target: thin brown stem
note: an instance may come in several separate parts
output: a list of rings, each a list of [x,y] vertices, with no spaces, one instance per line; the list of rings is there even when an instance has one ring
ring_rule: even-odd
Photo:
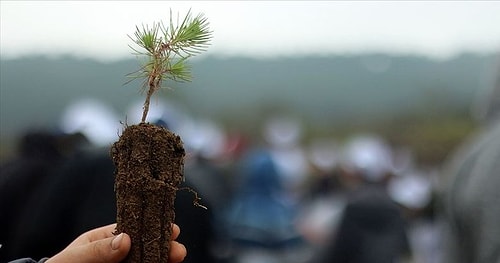
[[[154,91],[154,88],[150,87],[148,90],[148,93],[147,93],[145,102],[143,106],[143,113],[141,121],[141,123],[145,123],[147,115],[149,111],[150,100]]]
[[[159,65],[156,61],[158,61],[160,56],[161,55],[155,55],[155,63],[153,66],[153,69],[149,75],[148,80],[148,90],[146,95],[146,99],[143,108],[143,113],[141,121],[141,123],[145,123],[146,121],[147,115],[149,111],[150,103],[151,98],[154,92],[160,87],[161,83],[161,65]]]

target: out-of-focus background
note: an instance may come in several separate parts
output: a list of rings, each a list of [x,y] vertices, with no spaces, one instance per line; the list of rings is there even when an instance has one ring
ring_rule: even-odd
[[[139,63],[129,46],[136,26],[162,21],[183,16],[190,9],[193,14],[204,13],[215,36],[208,51],[191,60],[193,81],[186,83],[166,82],[166,88],[153,97],[149,121],[165,124],[183,138],[188,153],[186,177],[193,171],[193,183],[215,203],[216,238],[211,247],[220,262],[305,262],[328,244],[336,232],[351,186],[362,182],[346,172],[350,166],[376,164],[367,176],[390,173],[395,179],[385,185],[393,201],[405,209],[411,250],[417,262],[439,262],[442,257],[439,224],[435,216],[436,196],[444,186],[441,169],[456,149],[482,126],[486,109],[491,103],[500,72],[500,3],[492,1],[431,2],[355,1],[199,1],[122,1],[1,1],[0,6],[1,17],[0,100],[0,161],[3,165],[18,157],[30,142],[28,134],[42,131],[53,136],[81,133],[93,147],[110,147],[125,125],[139,122],[143,98],[139,81],[128,82],[126,75],[138,69]],[[251,173],[267,174],[266,178],[273,178],[274,171],[278,174],[279,204],[259,219],[252,208],[266,210],[245,198],[244,193],[276,196],[274,191],[258,184],[273,185],[274,179],[252,179]],[[297,234],[279,224],[271,232],[289,243],[267,241],[255,246],[261,240],[248,229],[254,227],[267,235],[258,225],[270,221],[276,215],[276,222],[290,222]],[[219,185],[210,187],[215,181],[203,182],[203,170],[188,168],[199,162],[199,157],[221,176],[227,196],[217,195]],[[299,243],[301,253],[256,253],[255,247],[271,249]],[[382,154],[389,164],[384,166],[379,158]],[[59,150],[69,155],[71,146]],[[373,142],[381,147],[371,152]],[[250,190],[243,190],[246,182]]]

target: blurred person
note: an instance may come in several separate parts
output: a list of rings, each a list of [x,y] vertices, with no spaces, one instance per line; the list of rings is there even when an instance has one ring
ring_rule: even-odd
[[[117,235],[112,234],[116,228],[116,223],[105,226],[88,231],[79,236],[64,249],[52,257],[40,260],[39,263],[63,263],[67,262],[80,263],[93,263],[97,262],[114,263],[121,262],[127,255],[131,246],[131,242],[130,238],[125,232]],[[173,226],[172,239],[170,242],[169,263],[178,263],[183,261],[187,253],[186,248],[182,244],[175,241],[180,232],[180,228],[174,224]],[[32,258],[24,258],[11,261],[10,263],[37,263]]]
[[[455,151],[443,166],[443,173],[444,183],[443,198],[445,229],[444,243],[445,247],[444,254],[444,263],[467,263],[471,262],[492,263],[500,263],[500,190],[500,73],[498,69],[496,77],[496,83],[478,101],[475,117],[480,121],[480,127],[466,140]]]
[[[330,237],[337,227],[340,216],[345,204],[345,192],[340,183],[339,178],[339,148],[335,140],[328,138],[316,138],[309,143],[308,152],[308,158],[310,165],[310,175],[306,186],[307,192],[302,199],[300,206],[301,207],[298,222],[299,227],[302,234],[307,241],[311,243],[313,250],[319,249],[327,243]]]
[[[436,206],[435,187],[432,182],[430,172],[425,173],[422,171],[412,169],[410,170],[400,171],[398,175],[392,178],[388,186],[388,192],[392,199],[402,208],[403,214],[407,224],[407,232],[414,263],[439,263],[442,259],[442,225],[441,220],[436,219],[435,210]]]
[[[218,252],[214,254],[218,262],[224,262],[229,258],[228,249],[229,237],[227,232],[227,228],[224,223],[224,213],[227,209],[233,197],[234,191],[230,181],[229,174],[226,167],[220,163],[223,158],[227,158],[224,151],[225,144],[227,139],[225,133],[213,122],[206,119],[198,120],[188,129],[184,127],[183,136],[187,157],[185,161],[185,174],[195,190],[204,194],[202,203],[206,202],[210,204],[209,211],[213,221],[213,229],[211,249]]]
[[[300,200],[304,186],[308,173],[308,165],[305,152],[301,145],[303,129],[302,123],[295,117],[287,115],[280,115],[278,114],[267,119],[263,126],[263,136],[265,141],[269,147],[270,152],[281,177],[283,177],[282,181],[286,192],[295,203]]]
[[[68,105],[62,113],[59,126],[57,131],[31,135],[24,139],[19,147],[22,152],[17,161],[2,168],[2,184],[0,203],[4,203],[7,208],[1,207],[2,214],[10,221],[3,221],[1,227],[6,229],[5,235],[0,242],[3,246],[0,255],[0,260],[11,259],[16,257],[24,252],[23,239],[29,233],[22,227],[30,227],[31,223],[24,226],[22,222],[32,220],[36,218],[39,206],[52,192],[52,185],[58,178],[58,173],[70,163],[83,156],[91,149],[102,147],[103,138],[110,138],[109,134],[117,131],[107,130],[107,135],[99,136],[104,130],[102,124],[112,120],[113,113],[110,109],[98,100],[90,99],[82,99]],[[41,249],[51,243],[50,239],[63,244],[68,244],[74,236],[59,240],[59,235],[63,235],[57,231],[51,232],[47,228],[47,235],[44,239],[50,241],[39,245]],[[43,215],[43,212],[50,213],[50,210],[39,212],[42,218],[39,226],[42,226],[45,219],[49,219],[51,215]],[[78,235],[89,228],[83,228],[67,235]],[[31,250],[38,258],[47,254],[37,254],[38,248]],[[90,225],[94,227],[113,222],[114,221],[105,221],[100,224]],[[53,204],[60,204],[65,201],[53,199]],[[95,163],[95,170],[99,170],[101,163]],[[50,254],[63,247],[57,247],[50,250]],[[12,210],[17,210],[17,213],[12,213]],[[19,162],[18,166],[11,167]],[[75,208],[80,204],[74,204]],[[86,187],[84,183],[82,189]],[[64,229],[64,224],[60,229]],[[38,162],[35,166],[34,161]]]
[[[285,196],[285,190],[282,182],[283,178],[279,175],[276,165],[268,150],[264,149],[255,149],[250,151],[245,158],[241,172],[243,178],[240,186],[237,190],[233,201],[229,208],[227,216],[227,230],[231,239],[231,245],[234,262],[242,263],[259,262],[297,262],[298,258],[289,257],[299,250],[297,249],[302,243],[302,239],[294,224],[294,220],[296,212],[294,207]]]
[[[346,205],[342,214],[338,228],[332,235],[329,243],[313,262],[373,263],[404,262],[411,259],[411,254],[408,242],[405,223],[400,209],[390,197],[385,187],[392,172],[390,149],[380,137],[373,135],[360,135],[354,137],[347,142],[344,150],[343,171],[349,178],[349,191]]]
[[[26,204],[29,200],[37,198],[36,194],[36,190],[48,180],[50,180],[52,172],[62,165],[71,155],[88,143],[82,134],[78,134],[68,135],[47,129],[27,130],[19,140],[17,151],[14,156],[0,165],[0,245],[4,245],[4,249],[0,248],[0,259],[4,258],[5,252],[9,250],[11,246],[10,241],[16,237],[16,233],[12,226],[17,224],[20,217],[25,213]]]

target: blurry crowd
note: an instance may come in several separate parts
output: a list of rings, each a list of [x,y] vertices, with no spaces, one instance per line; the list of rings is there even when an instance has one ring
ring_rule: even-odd
[[[197,191],[206,210],[193,205],[194,196],[188,191],[179,191],[176,202],[176,222],[182,229],[178,240],[187,246],[188,255],[184,262],[279,263],[365,262],[378,263],[403,262],[426,263],[444,262],[445,239],[443,234],[447,221],[440,209],[445,211],[446,202],[437,197],[447,186],[443,181],[440,166],[433,169],[420,167],[413,159],[411,149],[389,145],[379,134],[367,133],[354,134],[341,140],[333,137],[313,138],[304,143],[303,128],[297,119],[284,115],[269,116],[261,126],[259,139],[234,130],[226,130],[215,122],[190,116],[177,105],[158,100],[151,106],[147,121],[166,127],[182,137],[187,154],[185,164],[185,185]],[[109,156],[109,148],[126,125],[138,123],[143,108],[140,102],[131,106],[124,119],[96,99],[85,99],[70,105],[63,111],[58,129],[31,130],[20,136],[16,155],[2,162],[0,173],[0,262],[23,257],[41,258],[58,252],[85,230],[115,222],[114,167]]]

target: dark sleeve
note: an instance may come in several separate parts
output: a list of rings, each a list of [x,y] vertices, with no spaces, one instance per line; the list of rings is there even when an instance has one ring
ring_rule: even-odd
[[[36,261],[30,258],[21,258],[23,259],[19,259],[8,262],[11,263],[42,263],[46,262],[49,258],[44,258],[39,261]]]
[[[359,248],[359,243],[361,238],[355,215],[356,211],[356,207],[350,204],[348,204],[345,208],[344,212],[335,236],[333,240],[329,244],[323,253],[324,253],[324,257],[321,262],[351,262],[353,261],[352,257],[360,253]]]

